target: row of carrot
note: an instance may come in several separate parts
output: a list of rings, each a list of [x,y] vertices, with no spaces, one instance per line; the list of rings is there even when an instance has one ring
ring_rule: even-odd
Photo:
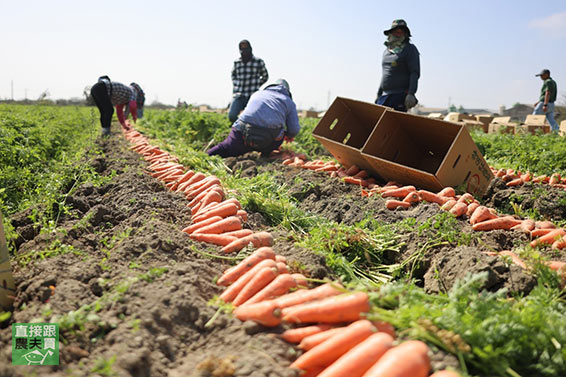
[[[300,326],[306,322],[314,325],[291,328],[281,334],[281,338],[292,343],[300,343],[299,347],[306,352],[290,366],[304,371],[302,376],[428,376],[430,368],[427,345],[419,341],[407,341],[393,347],[395,332],[390,324],[382,322],[371,322],[362,318],[370,311],[369,298],[365,292],[346,292],[339,283],[327,283],[312,289],[307,288],[307,280],[302,274],[291,274],[288,270],[285,257],[276,254],[270,246],[274,243],[272,236],[266,232],[253,233],[240,227],[247,216],[236,199],[223,200],[225,195],[218,179],[212,176],[205,177],[191,171],[185,171],[176,158],[157,148],[150,146],[146,138],[132,128],[124,130],[127,139],[134,144],[131,148],[144,156],[154,177],[163,181],[170,190],[184,193],[190,201],[189,206],[193,215],[191,225],[183,229],[193,239],[222,246],[224,252],[237,251],[251,243],[257,248],[252,254],[237,265],[229,269],[217,280],[217,284],[228,288],[219,297],[235,306],[234,315],[243,321],[252,320],[266,326],[275,326],[284,323]],[[433,377],[453,377],[458,375],[450,370],[434,373]],[[239,236],[235,241],[229,238]]]
[[[554,173],[550,176],[545,175],[535,176],[529,171],[525,172],[517,171],[513,169],[497,169],[490,167],[491,170],[495,177],[501,178],[505,182],[507,186],[519,186],[529,182],[545,184],[549,184],[551,186],[559,188],[566,188],[566,178],[561,177],[560,173]]]
[[[346,169],[336,163],[317,160],[306,162],[296,157],[292,160],[285,160],[282,164],[329,173],[333,176],[341,177],[345,182],[360,185],[362,189],[362,196],[370,196],[378,194],[387,199],[385,204],[388,209],[407,208],[422,201],[438,204],[442,210],[448,211],[456,217],[467,216],[474,231],[486,231],[499,229],[523,231],[533,238],[541,237],[530,242],[532,246],[548,244],[554,249],[566,249],[566,233],[564,229],[555,229],[555,225],[548,221],[536,221],[529,219],[519,219],[509,215],[498,215],[495,209],[483,206],[470,194],[457,195],[453,187],[447,187],[437,193],[424,190],[418,190],[412,185],[402,186],[392,180],[383,186],[378,186],[374,178],[369,178],[367,171],[359,169],[355,164]],[[561,181],[560,175],[556,173],[549,177],[532,178],[532,174],[499,169],[493,173],[497,176],[507,177],[508,183],[516,179],[539,181],[548,183],[555,186]]]

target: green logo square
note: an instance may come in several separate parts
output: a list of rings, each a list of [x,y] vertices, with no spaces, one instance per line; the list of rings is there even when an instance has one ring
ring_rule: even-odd
[[[12,326],[12,365],[59,365],[59,327],[57,323],[14,323]]]

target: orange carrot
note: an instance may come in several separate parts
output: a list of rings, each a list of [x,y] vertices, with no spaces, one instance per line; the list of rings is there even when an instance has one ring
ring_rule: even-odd
[[[186,196],[188,200],[192,200],[193,199],[199,194],[208,188],[215,185],[220,185],[221,183],[219,179],[215,177],[212,177],[205,182],[207,183],[204,183],[197,188],[186,193]]]
[[[334,336],[343,332],[346,327],[334,327],[336,328],[331,328],[327,330],[322,331],[316,334],[314,334],[304,337],[300,342],[298,346],[301,350],[307,351],[324,342]]]
[[[546,244],[551,245],[552,243],[560,238],[566,234],[565,230],[561,228],[552,231],[547,234],[540,237],[532,241],[531,240],[530,246],[535,247],[542,244]]]
[[[551,248],[555,250],[560,250],[566,248],[566,236],[565,238],[564,236],[552,243]]]
[[[512,230],[517,230],[525,233],[528,234],[534,229],[535,225],[535,221],[531,219],[525,219],[520,224],[513,227]]]
[[[279,272],[276,266],[275,268],[266,267],[259,270],[242,289],[235,298],[232,303],[236,306],[239,306],[245,303],[257,293],[269,284],[278,276]]]
[[[278,303],[278,304],[282,309],[312,301],[318,300],[341,294],[343,287],[338,283],[327,283],[312,289],[301,289],[275,299]]]
[[[331,325],[325,324],[321,324],[319,325],[315,325],[285,330],[281,335],[281,338],[290,343],[298,343],[308,336],[316,334],[331,328]]]
[[[269,247],[262,247],[257,249],[250,255],[235,266],[226,271],[222,276],[218,279],[217,284],[226,286],[235,281],[241,276],[261,261],[266,259],[275,260],[275,252]]]
[[[177,191],[183,192],[197,182],[201,181],[202,180],[207,177],[202,173],[200,172],[196,172],[190,179],[179,186]]]
[[[288,292],[292,288],[296,287],[297,283],[293,277],[288,273],[283,273],[275,277],[270,283],[265,286],[246,301],[245,304],[251,304],[262,301],[268,300],[282,295]]]
[[[459,217],[467,213],[468,205],[464,202],[458,202],[448,211],[456,217]]]
[[[555,271],[566,270],[566,262],[558,261],[548,261],[547,264],[549,268]]]
[[[524,173],[526,174],[521,175],[521,180],[522,178],[523,182],[528,182],[532,180],[532,173],[528,172]]]
[[[367,187],[367,185],[368,185],[366,181],[359,178],[355,178],[350,176],[346,176],[341,179],[346,183],[358,185],[363,187]]]
[[[359,173],[360,169],[357,165],[353,164],[355,165],[351,165],[345,172],[348,176],[353,176]]]
[[[179,178],[171,188],[172,191],[175,191],[180,184],[185,182],[189,180],[195,173],[194,171],[190,170],[189,170]]]
[[[220,246],[224,246],[228,244],[236,239],[236,237],[229,236],[216,234],[194,233],[190,235],[191,239],[201,242],[203,242]]]
[[[299,273],[295,273],[291,275],[294,279],[296,283],[297,287],[308,288],[308,282],[307,278],[303,275]]]
[[[264,259],[259,262],[243,274],[220,295],[220,298],[226,302],[232,302],[236,297],[242,289],[252,278],[258,271],[266,267],[271,268],[276,268],[277,266],[275,261],[270,259]]]
[[[410,340],[388,350],[362,377],[424,377],[428,376],[430,368],[430,361],[428,355],[428,346],[423,342],[414,340]]]
[[[275,258],[276,262],[281,262],[285,263],[287,262],[286,257],[285,257],[281,255],[276,255]]]
[[[377,331],[369,320],[359,320],[346,327],[340,336],[334,336],[303,354],[289,366],[289,367],[308,371],[314,367],[327,366],[331,364],[352,348],[357,345]]]
[[[421,200],[421,199],[417,192],[410,192],[403,200],[403,201],[411,204],[420,202]]]
[[[444,370],[442,371],[438,371],[429,376],[432,377],[461,377],[460,374],[457,373],[453,371],[448,370]]]
[[[294,306],[283,310],[283,321],[294,323],[318,322],[325,323],[334,323],[355,321],[361,318],[363,314],[369,312],[370,308],[368,295],[364,292],[355,292],[326,298],[319,301]]]
[[[390,323],[383,321],[372,321],[372,324],[376,327],[379,332],[383,332],[386,333],[395,339],[396,337],[396,333],[394,328]]]
[[[517,220],[512,216],[503,216],[505,217],[500,217],[493,219],[487,220],[473,225],[472,229],[476,231],[485,231],[501,229],[508,230],[512,228],[512,227],[521,223],[521,220]]]
[[[472,194],[468,193],[465,193],[456,201],[461,202],[462,202],[468,205],[473,202],[475,200]]]
[[[449,210],[456,205],[457,201],[454,199],[448,199],[441,207],[441,209],[445,211],[449,211]]]
[[[369,175],[367,171],[365,170],[361,170],[353,176],[355,178],[366,179]]]
[[[264,326],[271,327],[278,326],[281,322],[280,316],[281,316],[280,310],[274,301],[263,301],[255,304],[247,305],[237,307],[232,313],[241,321],[252,320]]]
[[[228,203],[230,204],[224,206],[220,206],[215,209],[196,216],[191,220],[195,223],[214,216],[219,216],[223,218],[230,216],[232,216],[236,214],[238,210],[236,205],[232,203]]]
[[[255,247],[268,246],[273,246],[273,238],[271,234],[267,232],[258,232],[248,236],[238,239],[234,241],[230,244],[222,248],[222,252],[227,253],[238,251],[245,247],[251,242]]]
[[[480,206],[480,204],[476,202],[472,202],[472,203],[468,205],[468,208],[466,214],[469,218],[475,210]]]
[[[277,261],[276,260],[276,264],[278,269],[280,273],[289,273],[286,263],[281,262]]]
[[[411,205],[412,204],[404,201],[395,200],[391,199],[390,200],[386,200],[385,204],[387,209],[393,210],[400,207],[403,208],[409,208]]]
[[[519,258],[516,254],[511,251],[507,250],[503,250],[498,253],[499,256],[506,256],[510,257],[514,264],[515,264],[523,269],[526,269],[527,267],[523,260]]]
[[[550,221],[545,220],[543,221],[536,221],[535,224],[535,228],[538,229],[554,229],[557,227]]]
[[[241,222],[240,218],[233,216],[231,216],[220,220],[216,222],[197,229],[195,232],[202,233],[214,234],[218,234],[236,230],[242,229]],[[269,245],[262,245],[265,246],[271,246]],[[235,242],[239,240],[235,240]]]
[[[489,209],[489,208],[480,205],[471,215],[469,221],[471,225],[475,225],[475,224],[483,221],[497,218],[497,215],[493,214]]]
[[[369,336],[360,343],[350,349],[322,372],[318,377],[360,377],[378,360],[390,349],[392,348],[394,339],[389,334],[379,332]]]
[[[236,216],[239,217],[242,221],[243,222],[247,222],[248,218],[247,212],[244,210],[237,210]]]
[[[531,238],[534,238],[545,235],[555,230],[556,229],[549,228],[547,229],[534,229],[530,232]]]
[[[445,187],[445,188],[441,190],[438,194],[439,196],[450,197],[455,197],[456,194],[454,188],[450,187]]]
[[[220,185],[216,184],[216,185],[209,186],[206,188],[191,200],[189,202],[188,206],[192,208],[195,213],[199,212],[197,211],[197,205],[202,206],[202,201],[203,199],[209,192],[214,191],[218,191],[218,192],[223,194],[223,191]]]
[[[419,190],[418,193],[421,199],[426,201],[430,203],[436,203],[440,205],[443,205],[448,199],[444,197],[442,197],[436,194],[426,190]]]
[[[208,225],[213,224],[223,219],[219,216],[216,216],[202,221],[196,224],[193,224],[183,229],[182,232],[184,232],[190,235],[191,234],[200,228]]]
[[[524,182],[522,178],[516,178],[511,180],[506,183],[506,186],[511,187],[522,185]]]
[[[561,177],[559,173],[555,173],[551,175],[549,182],[549,184],[553,185],[559,183],[560,183]]]
[[[385,191],[382,191],[381,196],[384,198],[389,197],[393,197],[402,199],[406,197],[408,194],[412,192],[416,192],[416,190],[414,186],[405,186],[398,188]]]
[[[217,186],[213,186],[214,188],[207,193],[202,200],[201,208],[209,204],[214,202],[216,203],[220,203],[224,198],[224,192],[221,187]]]
[[[242,230],[238,230],[229,232],[222,233],[222,234],[230,236],[233,236],[237,238],[242,238],[247,236],[253,234],[253,231],[249,229],[240,229]]]

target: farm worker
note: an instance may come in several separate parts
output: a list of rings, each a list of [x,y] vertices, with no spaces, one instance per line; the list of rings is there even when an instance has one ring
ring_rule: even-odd
[[[381,105],[387,106],[399,111],[405,112],[416,105],[418,101],[415,96],[420,75],[420,66],[419,53],[416,47],[410,43],[411,33],[405,21],[401,19],[398,19],[393,21],[390,29],[383,31],[387,38],[384,44],[386,47],[382,59],[382,77],[375,103]]]
[[[227,138],[206,152],[210,155],[218,155],[222,157],[238,156],[251,151],[260,151],[263,157],[267,157],[274,150],[278,149],[283,141],[292,142],[300,129],[296,106],[292,99],[288,82],[283,79],[279,79],[268,85],[262,90],[255,92],[250,98],[248,105],[234,123]]]
[[[111,81],[108,76],[101,76],[96,84],[91,89],[91,94],[100,112],[100,119],[102,127],[102,136],[110,135],[110,129],[112,117],[114,110],[113,106],[116,106],[117,117],[119,121],[124,128],[129,128],[126,124],[123,109],[126,104],[129,104],[133,119],[137,121],[137,115],[136,92],[131,88],[121,83]]]
[[[554,117],[555,104],[557,93],[557,84],[550,76],[550,71],[547,69],[543,69],[540,73],[534,76],[539,76],[543,81],[543,85],[540,94],[539,101],[535,103],[533,114],[538,115],[545,114],[553,132],[558,132],[559,127]]]
[[[249,41],[243,40],[239,42],[240,58],[234,62],[233,68],[231,74],[233,86],[233,96],[229,111],[229,119],[232,123],[237,119],[238,115],[246,106],[251,95],[259,89],[268,79],[268,73],[263,60],[257,57],[252,54],[252,48]]]
[[[137,114],[137,118],[139,119],[143,118],[143,109],[145,102],[145,94],[141,87],[137,84],[137,83],[133,82],[129,85],[136,93]],[[125,118],[128,118],[129,112],[130,114],[129,108],[129,104],[127,104],[125,108]]]

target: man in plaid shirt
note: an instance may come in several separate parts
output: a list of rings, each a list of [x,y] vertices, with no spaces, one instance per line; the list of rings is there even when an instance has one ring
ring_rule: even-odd
[[[119,82],[112,82],[108,76],[101,76],[98,81],[91,89],[91,94],[100,112],[100,119],[102,127],[102,135],[106,136],[110,134],[110,127],[114,109],[113,107],[116,106],[117,117],[123,127],[128,128],[125,122],[124,111],[124,106],[128,104],[135,122],[137,119],[137,113],[136,92],[131,88]]]
[[[241,58],[235,61],[232,71],[233,93],[233,99],[230,106],[229,113],[229,118],[230,122],[234,122],[237,118],[239,113],[245,108],[251,95],[259,89],[268,79],[268,73],[263,60],[252,55],[251,44],[247,40],[243,40],[239,43],[239,47]]]

